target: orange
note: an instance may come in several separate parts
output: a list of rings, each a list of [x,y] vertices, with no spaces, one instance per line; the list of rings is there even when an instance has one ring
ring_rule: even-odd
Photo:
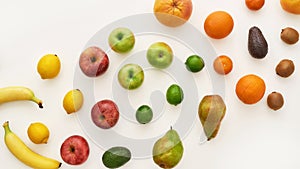
[[[263,98],[266,88],[266,86],[264,80],[260,77],[256,75],[252,74],[248,74],[250,75],[246,75],[239,79],[239,80],[236,85],[236,89],[235,90],[236,94],[241,101],[246,104],[254,104],[261,100]]]
[[[220,39],[224,38],[229,35],[232,31],[234,26],[234,21],[231,15],[228,13],[224,11],[215,11],[207,16],[204,23],[204,29],[207,35],[212,38],[216,39]]]
[[[281,7],[286,11],[290,13],[296,14],[300,14],[300,0],[280,0]]]
[[[218,57],[214,60],[213,66],[215,71],[220,74],[225,75],[231,72],[233,67],[233,63],[231,59],[227,56],[226,55],[222,55]]]
[[[245,3],[247,7],[251,10],[258,10],[262,8],[265,2],[265,0],[245,0]]]

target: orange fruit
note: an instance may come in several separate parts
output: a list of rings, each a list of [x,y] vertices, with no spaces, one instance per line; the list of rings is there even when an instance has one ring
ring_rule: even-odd
[[[245,3],[247,7],[251,10],[258,10],[262,8],[265,2],[265,0],[245,0]]]
[[[235,90],[236,94],[241,101],[246,104],[254,104],[261,100],[264,95],[266,88],[266,86],[264,80],[260,77],[256,75],[252,74],[248,74],[250,75],[246,75],[239,79],[239,80],[236,85],[236,89]]]
[[[214,60],[213,66],[215,71],[220,74],[225,75],[231,72],[233,67],[233,63],[231,59],[227,56],[226,55],[222,55],[218,57]]]
[[[300,14],[300,0],[280,0],[281,7],[286,11],[290,13],[296,14]]]
[[[224,38],[229,35],[232,31],[234,26],[234,21],[231,15],[228,13],[224,11],[216,11],[214,12],[213,12],[206,17],[204,24],[204,29],[207,35],[212,38],[216,39],[220,39]]]

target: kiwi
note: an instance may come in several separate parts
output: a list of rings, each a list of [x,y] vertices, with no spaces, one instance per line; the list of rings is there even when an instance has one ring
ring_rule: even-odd
[[[280,76],[285,78],[291,76],[289,75],[293,74],[294,70],[295,70],[295,66],[293,62],[294,61],[292,61],[288,59],[284,59],[280,61],[276,67],[276,74]]]
[[[277,92],[273,91],[275,92],[270,93],[267,98],[267,103],[270,108],[276,111],[277,110],[281,108],[284,104],[284,99],[281,93]]]
[[[282,29],[280,37],[281,37],[282,41],[283,41],[288,44],[293,44],[297,43],[299,39],[299,35],[298,31],[293,28],[289,27],[285,27],[287,28]]]

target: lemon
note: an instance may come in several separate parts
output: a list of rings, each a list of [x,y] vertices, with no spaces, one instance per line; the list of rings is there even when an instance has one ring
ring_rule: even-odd
[[[47,127],[47,126],[40,122],[34,122],[36,123],[31,123],[27,130],[27,133],[29,138],[33,143],[38,144],[46,144],[49,138],[50,133],[48,128]]]
[[[185,63],[187,70],[188,70],[195,73],[196,72],[197,72],[201,71],[204,67],[205,65],[203,60],[200,56],[196,55],[192,55],[188,57]]]
[[[183,100],[184,96],[183,91],[180,86],[176,84],[172,84],[167,90],[166,94],[166,98],[169,104],[173,105],[177,106],[176,105],[180,104]]]
[[[78,89],[75,89],[68,91],[64,97],[63,102],[63,106],[68,115],[69,114],[73,113],[77,111],[82,107],[83,103],[83,96],[82,92]]]
[[[44,55],[39,61],[37,66],[37,70],[40,75],[42,79],[50,79],[54,78],[59,74],[61,66],[60,60],[58,56],[54,54],[46,54],[48,55]]]

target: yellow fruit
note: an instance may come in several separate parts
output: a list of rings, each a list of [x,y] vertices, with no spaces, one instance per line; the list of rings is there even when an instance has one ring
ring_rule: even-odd
[[[67,93],[64,98],[63,101],[63,106],[65,110],[68,113],[66,114],[70,114],[76,112],[82,107],[83,103],[83,96],[82,92],[78,89],[74,89],[67,92]]]
[[[33,143],[38,144],[46,144],[49,138],[50,133],[48,128],[47,127],[47,126],[40,122],[34,122],[36,123],[31,123],[27,130],[27,133],[29,138]]]
[[[44,55],[39,61],[37,66],[37,70],[40,75],[42,79],[50,79],[54,78],[59,74],[61,65],[60,60],[58,56],[54,54],[46,54],[48,55]]]

